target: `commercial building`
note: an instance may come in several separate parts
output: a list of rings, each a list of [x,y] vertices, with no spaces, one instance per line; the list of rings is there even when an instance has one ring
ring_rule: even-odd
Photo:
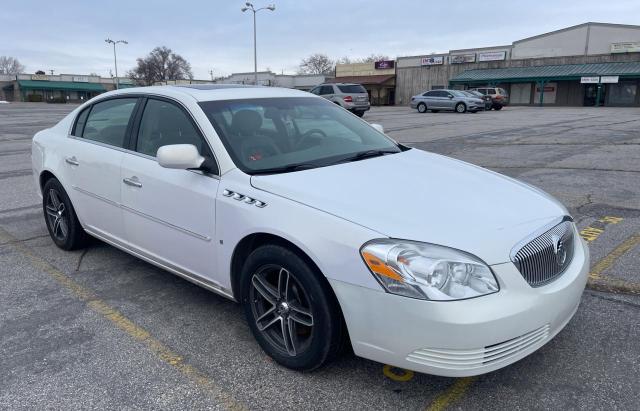
[[[640,106],[640,26],[590,22],[516,41],[509,45],[473,49],[451,50],[445,53],[397,58],[396,68],[396,99],[398,104],[408,104],[412,95],[427,90],[448,87],[462,89],[484,86],[504,88],[510,93],[510,104],[531,105],[537,104],[546,105],[584,106],[595,105],[618,106]]]
[[[277,74],[270,71],[257,72],[259,85],[268,86],[291,88],[308,91],[317,85],[326,81],[332,77],[324,74],[299,74],[295,75],[281,74]],[[212,83],[221,84],[255,84],[255,76],[254,72],[247,72],[245,73],[235,73],[223,78],[215,79]]]
[[[370,101],[372,105],[393,105],[395,101],[395,88],[396,84],[395,61],[391,60],[363,63],[341,64],[336,64],[335,77],[327,82],[354,83],[363,85],[368,92]]]
[[[28,101],[83,102],[101,93],[115,89],[115,79],[95,76],[67,74],[53,75],[29,74],[19,74],[17,75],[0,75],[0,100],[13,101]],[[119,83],[121,88],[133,86],[132,81],[126,78],[120,78]]]

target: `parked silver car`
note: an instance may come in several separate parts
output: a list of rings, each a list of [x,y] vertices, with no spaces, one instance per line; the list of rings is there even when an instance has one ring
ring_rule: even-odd
[[[333,83],[331,84],[322,84],[312,89],[310,92],[325,98],[339,105],[357,115],[361,118],[370,108],[369,95],[364,87],[360,84],[348,83]]]
[[[482,99],[473,97],[459,90],[441,89],[439,90],[431,90],[415,96],[411,98],[410,106],[421,113],[425,113],[429,110],[434,113],[443,110],[455,111],[459,113],[463,113],[467,111],[476,112],[480,110],[484,110],[485,103]]]

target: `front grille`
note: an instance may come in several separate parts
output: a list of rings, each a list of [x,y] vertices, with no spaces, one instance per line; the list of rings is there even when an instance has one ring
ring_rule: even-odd
[[[550,330],[549,324],[546,324],[541,327],[515,338],[481,348],[460,350],[452,349],[439,349],[426,348],[417,350],[409,354],[406,359],[410,361],[428,366],[442,368],[466,370],[488,366],[505,362],[525,352],[529,353],[538,348],[548,339]]]
[[[533,288],[548,284],[558,278],[570,264],[573,257],[574,245],[574,230],[572,220],[565,220],[532,239],[528,240],[523,244],[521,243],[515,247],[511,254],[512,261],[516,266],[523,277]]]

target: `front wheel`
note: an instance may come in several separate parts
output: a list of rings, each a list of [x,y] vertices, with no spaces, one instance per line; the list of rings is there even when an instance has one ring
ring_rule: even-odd
[[[278,363],[289,368],[306,371],[316,369],[337,356],[340,350],[343,337],[343,324],[338,304],[326,280],[297,253],[280,245],[264,245],[253,251],[245,262],[241,275],[241,296],[246,318],[252,332],[262,349]]]
[[[45,184],[43,188],[43,209],[46,225],[51,238],[58,247],[65,250],[72,250],[84,247],[88,241],[88,237],[77,218],[75,211],[68,196],[61,183],[55,178],[51,178]]]
[[[422,103],[419,103],[417,107],[418,112],[422,113],[426,113],[427,109],[427,108],[426,104]]]
[[[467,109],[465,104],[463,103],[458,103],[455,107],[455,111],[458,113],[465,113]]]

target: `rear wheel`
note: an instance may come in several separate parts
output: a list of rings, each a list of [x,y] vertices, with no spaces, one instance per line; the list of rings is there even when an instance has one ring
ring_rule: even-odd
[[[455,111],[458,113],[465,113],[467,109],[465,104],[463,103],[457,103],[455,107]]]
[[[353,113],[359,117],[363,117],[365,113],[364,111],[356,111]]]
[[[504,107],[502,106],[495,106],[494,109],[498,111],[502,109]]]
[[[43,190],[43,209],[46,225],[51,238],[58,247],[65,250],[72,250],[84,247],[87,243],[88,237],[78,220],[77,216],[68,196],[61,184],[56,178],[51,178],[45,184]]]
[[[241,294],[246,318],[253,334],[264,351],[281,365],[298,370],[312,370],[321,366],[335,357],[340,352],[343,336],[343,324],[337,302],[324,278],[299,255],[289,249],[279,245],[264,245],[252,252],[246,261],[241,274],[242,289]]]
[[[426,113],[427,109],[427,107],[425,103],[419,103],[417,107],[418,112],[422,113]]]

